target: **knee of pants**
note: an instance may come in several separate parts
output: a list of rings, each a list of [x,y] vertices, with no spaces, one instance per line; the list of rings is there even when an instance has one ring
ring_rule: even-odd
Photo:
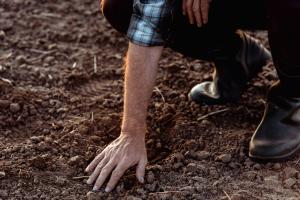
[[[124,34],[126,34],[130,21],[132,13],[133,1],[134,0],[102,0],[102,12],[105,17],[110,24],[114,28],[118,31]]]

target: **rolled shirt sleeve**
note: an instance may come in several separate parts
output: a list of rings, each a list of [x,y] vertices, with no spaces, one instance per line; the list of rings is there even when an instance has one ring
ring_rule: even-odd
[[[127,36],[132,43],[143,46],[164,46],[165,42],[172,19],[172,7],[171,0],[134,0],[133,7],[133,12],[127,34]]]

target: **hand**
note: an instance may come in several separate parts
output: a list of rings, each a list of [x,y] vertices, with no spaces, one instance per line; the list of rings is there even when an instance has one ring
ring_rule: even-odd
[[[86,169],[86,172],[93,172],[90,176],[87,182],[89,184],[94,184],[93,190],[99,190],[103,184],[110,174],[112,172],[108,183],[105,189],[106,192],[113,190],[119,180],[123,175],[127,169],[137,164],[136,175],[137,178],[140,183],[144,183],[144,179],[145,169],[147,162],[147,156],[145,144],[145,139],[144,135],[140,134],[139,136],[127,135],[122,133],[119,137],[110,144],[90,163]]]
[[[194,24],[196,21],[197,26],[200,27],[208,22],[208,19],[209,7],[212,0],[183,0],[182,4],[183,14],[184,15],[186,15],[187,13],[189,20],[190,24]]]

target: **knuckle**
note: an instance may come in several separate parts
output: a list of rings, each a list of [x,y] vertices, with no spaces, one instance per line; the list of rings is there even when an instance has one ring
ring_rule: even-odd
[[[195,12],[198,11],[201,9],[199,7],[195,6],[191,9]]]
[[[119,178],[122,174],[122,172],[118,170],[113,172],[111,177],[114,179],[115,179]]]
[[[106,165],[105,167],[102,168],[101,173],[107,173],[109,169]]]
[[[198,12],[200,10],[197,8],[193,8],[193,10],[192,8],[193,12]]]

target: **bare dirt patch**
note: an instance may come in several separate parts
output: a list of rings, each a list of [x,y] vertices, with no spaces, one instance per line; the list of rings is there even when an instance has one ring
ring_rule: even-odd
[[[209,63],[187,58],[170,50],[166,50],[161,61],[157,83],[149,110],[147,144],[149,159],[145,186],[138,184],[135,178],[133,169],[127,173],[115,191],[111,194],[99,193],[88,193],[92,187],[85,184],[86,176],[83,171],[94,156],[119,134],[122,111],[123,57],[126,51],[126,40],[109,26],[99,12],[99,1],[89,0],[50,1],[44,0],[0,0],[0,199],[129,199],[273,199],[299,199],[300,177],[299,157],[285,163],[272,163],[259,164],[251,161],[247,156],[248,142],[263,113],[266,90],[277,78],[271,64],[267,66],[257,79],[253,81],[241,101],[237,104],[222,106],[199,106],[188,101],[187,94],[190,88],[198,82],[209,79],[212,69]],[[251,33],[266,44],[266,32]],[[225,111],[203,119],[204,115],[220,110]]]

